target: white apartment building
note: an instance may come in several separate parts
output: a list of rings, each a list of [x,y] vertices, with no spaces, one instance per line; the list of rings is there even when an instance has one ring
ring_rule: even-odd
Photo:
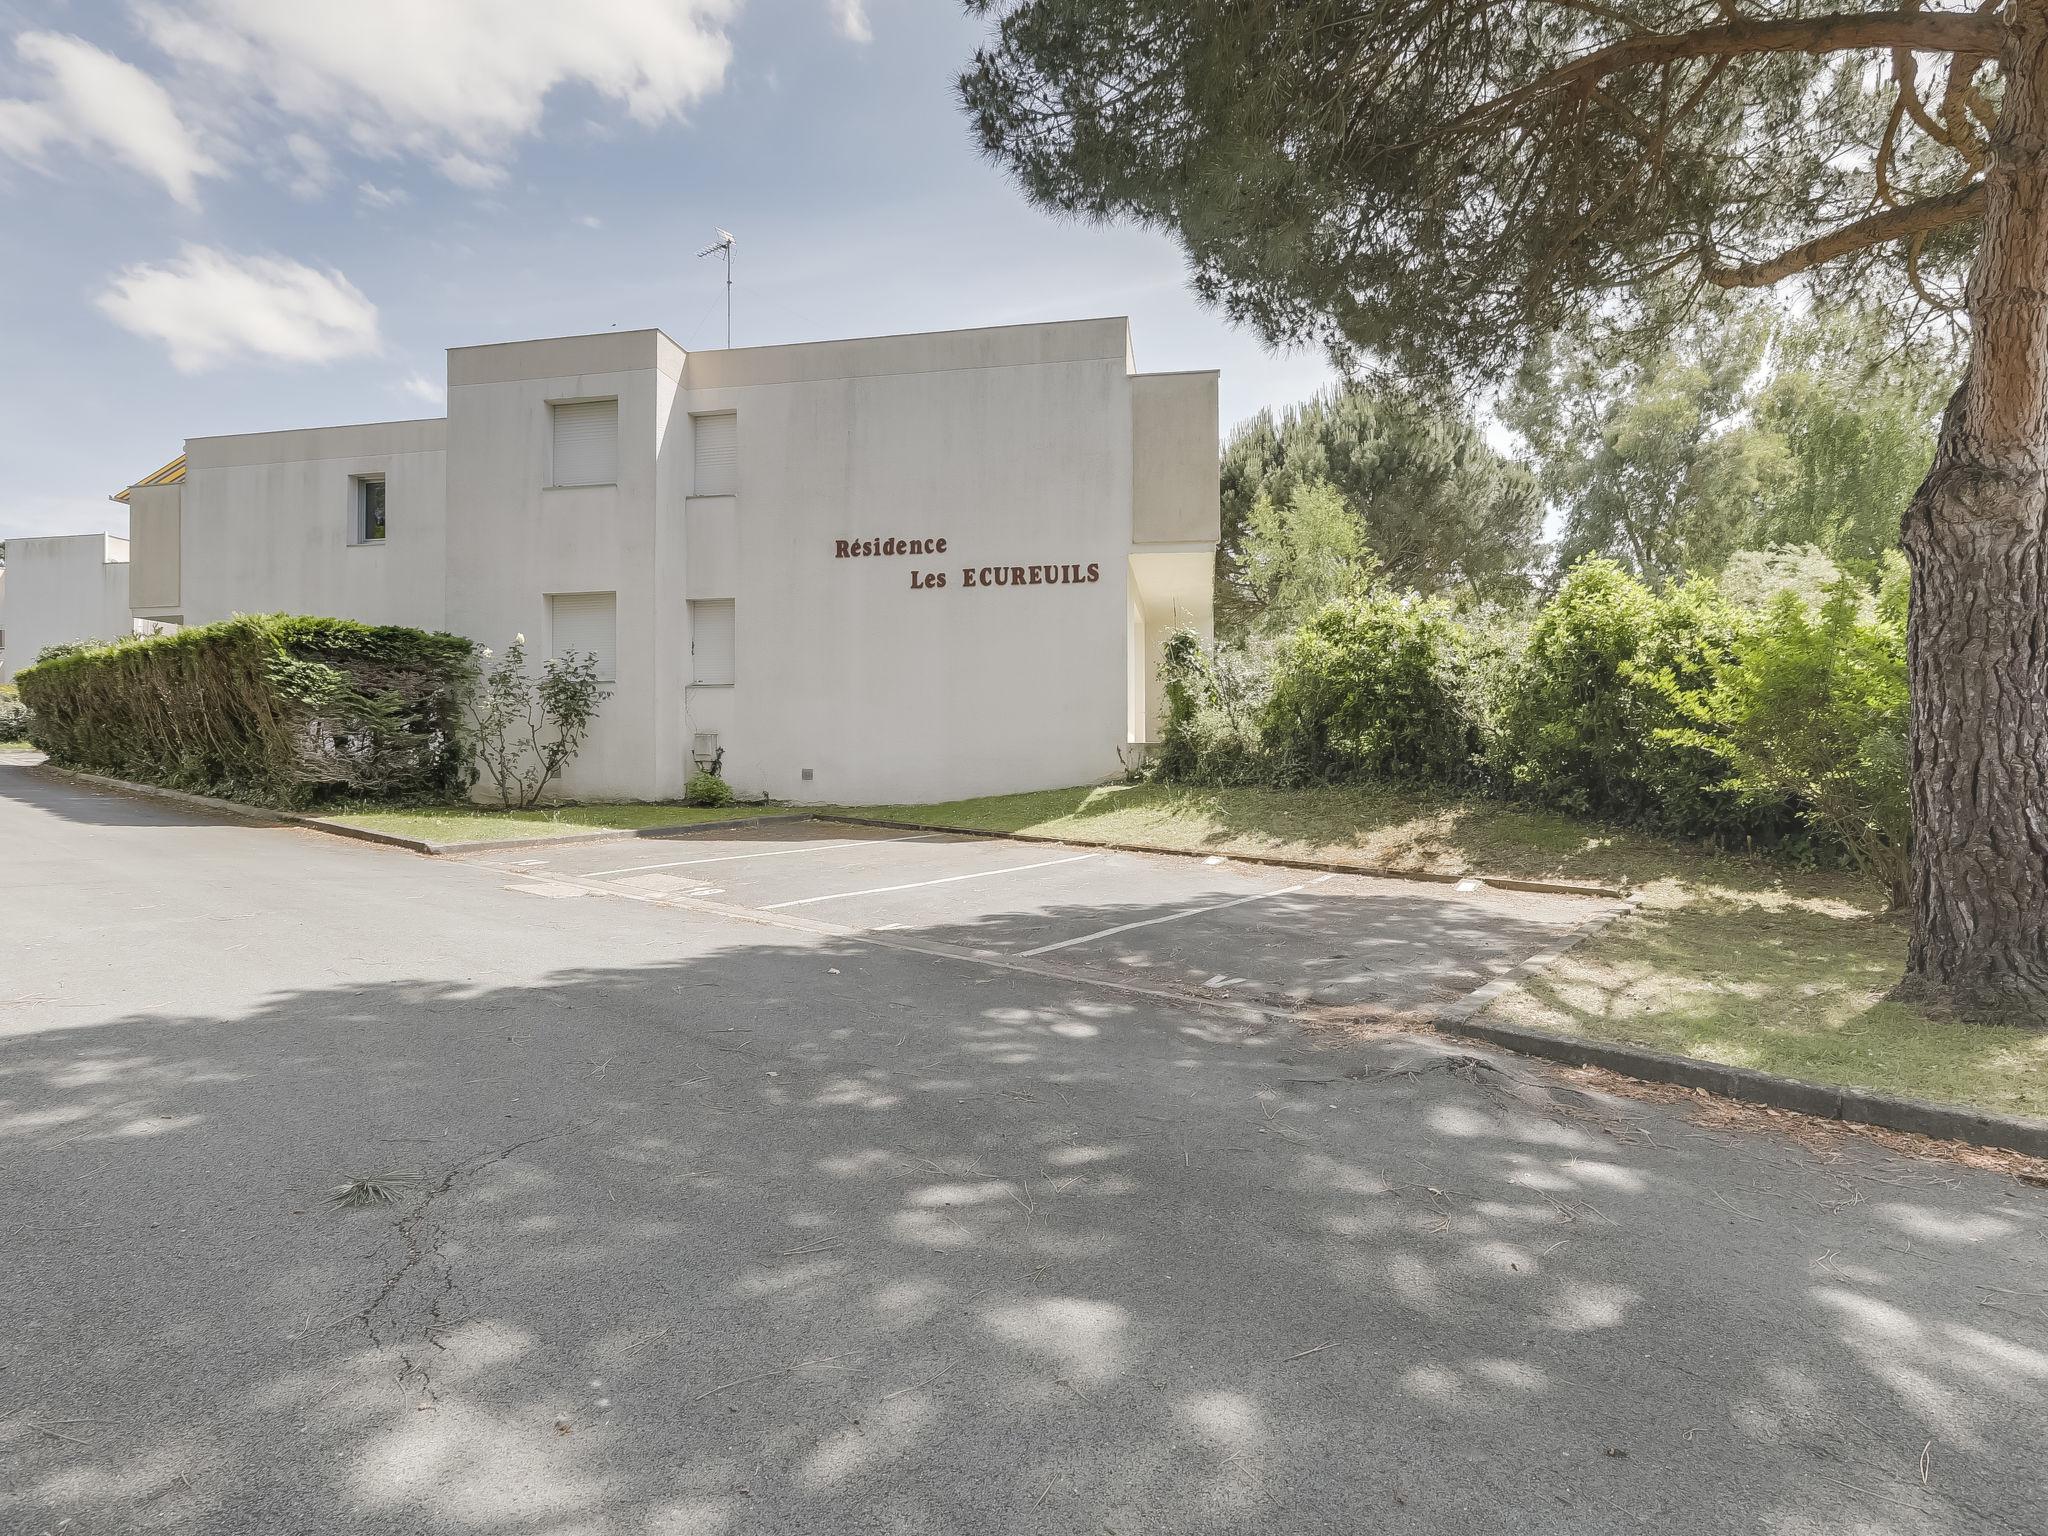
[[[1123,751],[1155,733],[1159,644],[1175,626],[1209,631],[1219,515],[1216,373],[1137,373],[1126,320],[1120,318],[690,353],[656,329],[457,348],[448,351],[446,418],[188,439],[184,459],[130,489],[129,603],[135,620],[201,624],[242,612],[289,611],[450,630],[495,648],[524,633],[531,653],[594,652],[610,695],[564,790],[575,797],[672,798],[716,751],[736,792],[796,801],[911,802],[1093,782],[1119,773]]]
[[[111,534],[93,534],[8,539],[6,569],[0,573],[0,682],[11,681],[15,673],[31,664],[42,649],[51,645],[118,638],[131,633],[128,541]]]

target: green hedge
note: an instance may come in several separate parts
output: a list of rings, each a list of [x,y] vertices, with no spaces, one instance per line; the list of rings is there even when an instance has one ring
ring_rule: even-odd
[[[1711,578],[1688,579],[1656,592],[1606,559],[1581,561],[1534,613],[1452,612],[1441,603],[1373,586],[1327,606],[1286,637],[1208,650],[1188,631],[1170,637],[1162,668],[1167,706],[1156,776],[1180,782],[1288,784],[1351,779],[1426,782],[1468,792],[1493,792],[1613,822],[1861,868],[1896,899],[1902,890],[1906,828],[1905,570],[1892,557],[1877,592],[1852,577],[1755,582],[1750,604],[1731,602]]]
[[[474,672],[470,642],[454,635],[312,617],[267,614],[87,648],[27,667],[16,679],[32,714],[31,740],[59,765],[177,788],[290,808],[331,797],[399,799],[449,795],[467,788],[469,754],[459,731],[460,705]]]

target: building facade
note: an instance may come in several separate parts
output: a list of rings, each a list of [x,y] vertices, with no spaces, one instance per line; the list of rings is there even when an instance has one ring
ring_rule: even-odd
[[[654,329],[450,349],[446,418],[188,440],[183,471],[131,488],[130,598],[134,619],[197,625],[241,612],[293,611],[450,630],[496,649],[522,633],[532,654],[595,653],[609,696],[564,789],[577,797],[672,798],[715,755],[736,792],[797,801],[918,801],[1101,781],[1155,731],[1159,645],[1176,626],[1208,632],[1218,522],[1216,374],[1138,374],[1123,318],[691,353]]]
[[[0,682],[11,681],[16,672],[32,664],[40,650],[51,645],[116,639],[131,633],[129,541],[110,534],[8,539],[7,561],[0,593]]]

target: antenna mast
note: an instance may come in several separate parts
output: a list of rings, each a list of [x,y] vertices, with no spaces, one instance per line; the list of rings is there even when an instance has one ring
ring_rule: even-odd
[[[735,240],[731,232],[719,227],[716,231],[718,240],[698,253],[699,259],[716,253],[722,257],[725,268],[726,346],[729,350],[732,345],[731,318],[732,257]]]

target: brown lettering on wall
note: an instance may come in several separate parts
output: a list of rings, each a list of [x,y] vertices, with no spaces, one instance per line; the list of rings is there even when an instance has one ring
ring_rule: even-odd
[[[1011,587],[1050,585],[1096,584],[1100,581],[1101,564],[1093,562],[1083,565],[1076,563],[1017,564],[961,567],[959,585],[964,588]],[[877,538],[834,539],[832,543],[834,559],[943,555],[948,552],[948,539],[885,536]],[[910,590],[919,591],[943,589],[949,585],[949,573],[919,568],[910,571]]]

